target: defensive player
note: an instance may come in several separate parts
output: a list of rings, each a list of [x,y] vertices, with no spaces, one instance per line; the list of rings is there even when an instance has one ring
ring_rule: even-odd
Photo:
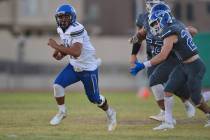
[[[160,5],[156,4],[153,8],[150,15],[149,22],[155,36],[160,36],[163,40],[164,43],[162,47],[161,52],[154,57],[150,60],[143,63],[137,62],[135,67],[131,70],[138,71],[144,69],[144,68],[153,66],[158,64],[166,60],[170,56],[172,51],[174,52],[181,62],[180,64],[175,67],[170,75],[169,79],[166,84],[164,89],[165,93],[164,103],[165,105],[165,121],[159,126],[153,129],[156,130],[172,129],[174,128],[172,112],[173,104],[173,94],[179,90],[183,85],[187,85],[190,92],[190,96],[192,101],[196,107],[205,113],[207,117],[207,122],[204,127],[210,127],[210,107],[205,103],[203,98],[201,94],[201,84],[203,77],[205,73],[205,66],[198,54],[197,47],[194,43],[191,36],[189,32],[186,28],[182,23],[174,22],[173,18],[169,11],[163,10],[156,11]]]
[[[68,56],[69,58],[69,62],[67,66],[59,73],[54,82],[54,96],[58,106],[58,113],[54,116],[50,122],[51,125],[58,125],[66,116],[67,111],[64,100],[65,98],[65,94],[64,89],[69,86],[79,81],[83,83],[86,95],[91,103],[95,104],[100,108],[105,111],[108,119],[108,131],[113,131],[117,125],[116,118],[116,114],[115,110],[110,107],[105,97],[100,94],[98,83],[98,68],[100,61],[96,58],[96,54],[95,49],[92,45],[89,39],[87,32],[83,26],[83,25],[78,22],[77,21],[75,9],[70,4],[65,4],[58,7],[56,11],[55,17],[58,25],[57,30],[63,44],[58,44],[55,40],[50,38],[48,44],[54,51],[53,57],[57,60],[61,60],[63,57]]]
[[[131,66],[132,68],[137,60],[137,56],[136,56],[140,48],[142,40],[146,39],[147,55],[147,59],[149,60],[160,52],[163,44],[163,40],[160,38],[153,35],[152,35],[148,22],[148,18],[149,12],[152,6],[156,4],[162,3],[165,1],[161,0],[145,0],[147,12],[139,15],[138,19],[137,20],[137,24],[136,24],[138,28],[137,34],[130,40],[133,44],[132,53],[130,59]],[[164,104],[164,89],[163,85],[167,80],[170,73],[174,67],[176,65],[180,62],[179,61],[175,56],[170,58],[170,59],[159,66],[153,66],[147,69],[147,73],[149,78],[149,84],[153,93],[157,103],[159,106],[161,110],[159,114],[158,115],[150,116],[151,119],[154,119],[159,121],[163,121],[164,119],[164,109],[165,111]],[[193,117],[195,114],[195,110],[193,106],[188,100],[189,96],[184,96],[186,97],[182,97],[182,102],[183,100],[187,113],[188,117]],[[189,26],[188,28],[189,30],[193,35],[197,33],[197,30],[194,28]],[[184,92],[189,92],[184,88],[177,93]],[[137,73],[133,72],[135,73],[131,73],[132,75],[136,75]],[[167,9],[170,10],[170,8]]]

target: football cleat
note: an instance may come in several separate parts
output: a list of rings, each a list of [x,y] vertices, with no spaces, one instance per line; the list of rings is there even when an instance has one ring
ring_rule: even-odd
[[[157,127],[156,127],[152,129],[156,131],[159,130],[164,130],[164,131],[169,129],[173,129],[174,128],[174,124],[169,123],[165,122],[162,123],[162,124]]]
[[[66,113],[67,112],[62,112],[60,111],[51,119],[50,124],[53,125],[57,125],[67,116]]]
[[[108,131],[114,131],[117,125],[116,115],[116,111],[112,109],[112,110],[110,114],[107,114],[108,124]]]
[[[191,118],[195,116],[195,111],[196,113],[195,107],[190,103],[191,104],[185,105],[185,108],[188,118]]]
[[[161,122],[165,120],[165,113],[166,112],[162,111],[158,114],[153,116],[150,116],[149,118],[157,121],[161,121]]]
[[[207,116],[207,123],[203,126],[206,127],[210,127],[210,114],[205,115]]]

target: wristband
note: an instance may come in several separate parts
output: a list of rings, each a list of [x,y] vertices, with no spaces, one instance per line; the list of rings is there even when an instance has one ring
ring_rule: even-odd
[[[153,66],[152,65],[150,61],[146,61],[143,63],[146,68]]]

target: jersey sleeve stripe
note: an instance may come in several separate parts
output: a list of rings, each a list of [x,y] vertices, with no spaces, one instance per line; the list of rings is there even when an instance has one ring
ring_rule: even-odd
[[[74,32],[73,31],[70,35],[73,37],[76,37],[81,35],[84,31],[84,28],[78,31]]]

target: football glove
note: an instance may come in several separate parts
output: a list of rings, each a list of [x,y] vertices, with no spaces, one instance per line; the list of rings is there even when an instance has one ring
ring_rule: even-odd
[[[137,61],[135,63],[135,67],[134,67],[130,69],[130,73],[132,76],[136,76],[138,72],[144,69],[145,67],[146,66],[142,63]]]

